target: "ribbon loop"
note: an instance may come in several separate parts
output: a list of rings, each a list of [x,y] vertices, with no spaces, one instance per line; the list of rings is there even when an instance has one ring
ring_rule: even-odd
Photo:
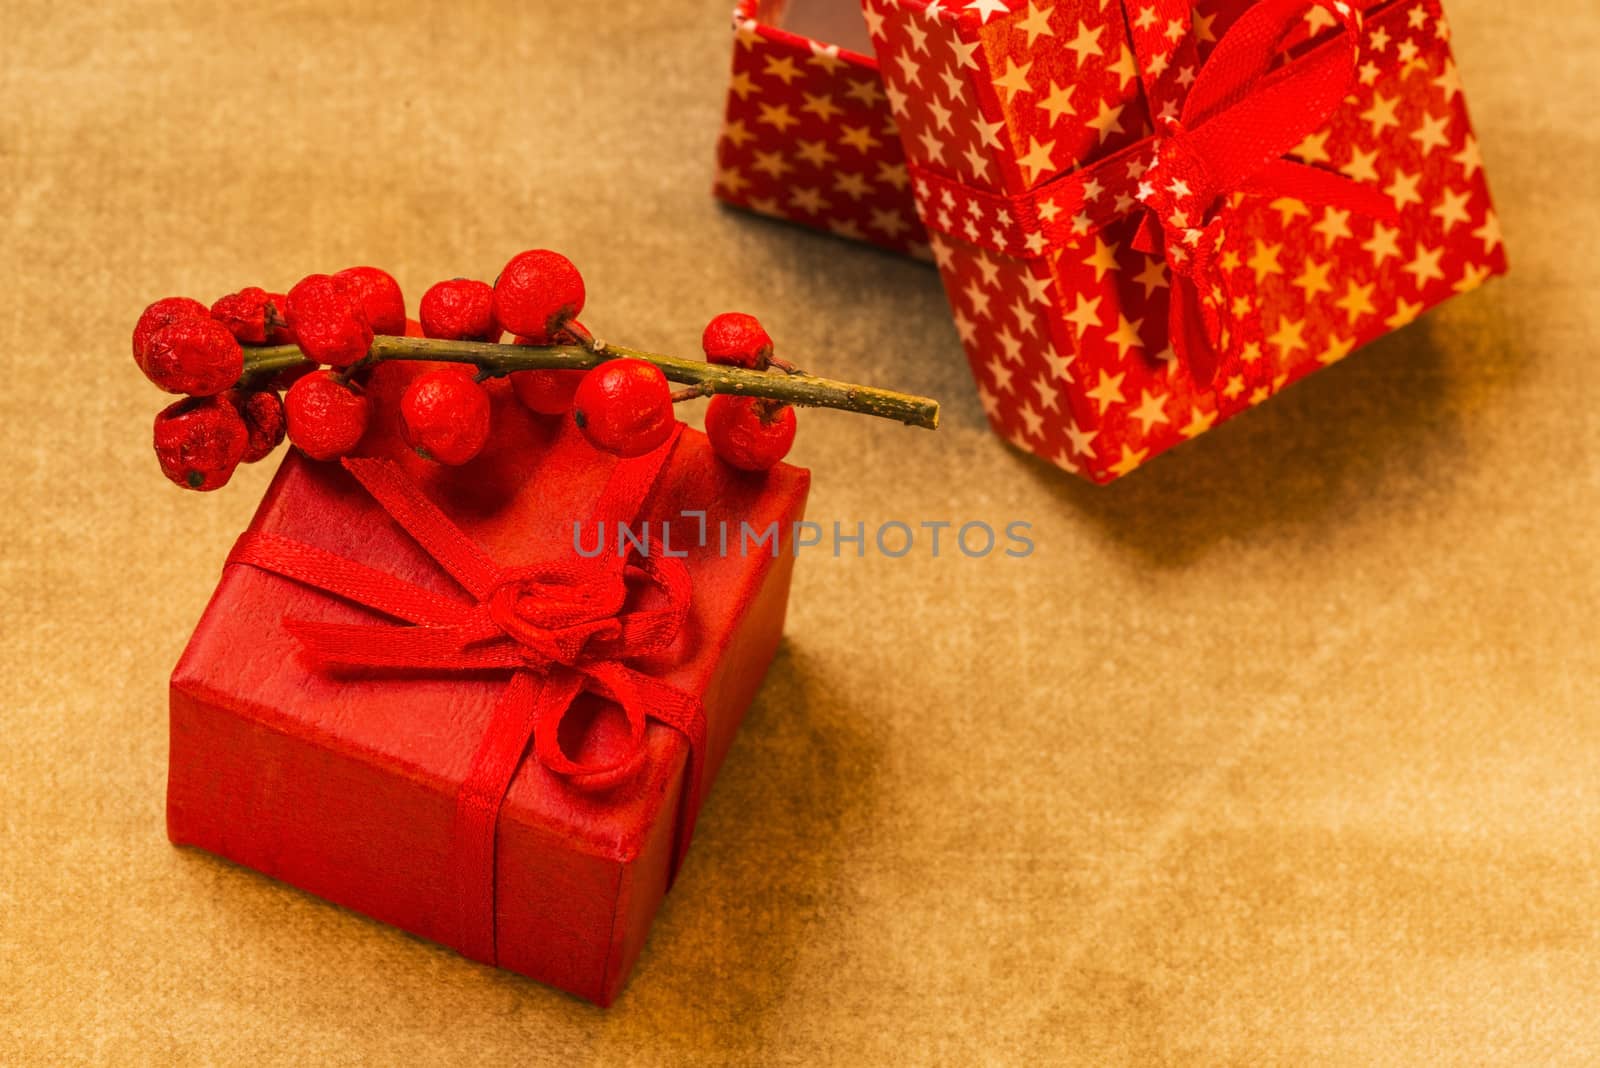
[[[1223,37],[1199,73],[1182,109],[1183,122],[1200,132],[1204,151],[1217,151],[1236,160],[1241,172],[1222,176],[1230,186],[1259,164],[1283,155],[1324,124],[1347,93],[1355,77],[1361,16],[1342,0],[1261,0],[1247,10]],[[1291,35],[1299,28],[1308,9],[1319,7],[1331,12],[1344,31],[1340,42],[1273,71]],[[1259,146],[1259,154],[1248,149]]]
[[[645,757],[646,710],[650,707],[640,687],[619,683],[619,676],[626,678],[630,671],[614,662],[604,662],[583,673],[565,672],[564,684],[574,689],[561,691],[555,699],[541,701],[536,712],[535,751],[541,764],[554,773],[562,775],[577,788],[591,791],[609,789],[635,776]],[[577,696],[586,690],[612,700],[623,712],[628,726],[627,742],[622,754],[610,762],[581,762],[568,755],[560,743],[560,727]]]

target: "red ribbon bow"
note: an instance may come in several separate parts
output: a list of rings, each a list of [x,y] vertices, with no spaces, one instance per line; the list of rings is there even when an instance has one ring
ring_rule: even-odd
[[[1339,174],[1281,158],[1327,122],[1354,84],[1361,15],[1343,0],[1315,0],[1337,17],[1349,47],[1324,47],[1275,71],[1273,63],[1287,37],[1300,23],[1308,0],[1264,0],[1246,12],[1223,37],[1195,80],[1178,117],[1160,119],[1154,161],[1140,181],[1135,199],[1147,209],[1133,246],[1147,253],[1163,252],[1172,280],[1169,322],[1169,342],[1200,385],[1211,382],[1220,363],[1233,293],[1217,259],[1227,235],[1228,201],[1235,194],[1289,198],[1387,219],[1395,214],[1391,201],[1382,193]]]
[[[688,846],[699,801],[707,722],[700,699],[626,665],[626,661],[667,651],[687,618],[692,580],[678,557],[604,555],[525,567],[501,567],[451,521],[395,463],[380,459],[349,459],[343,465],[391,517],[472,596],[471,602],[453,599],[310,545],[273,534],[245,533],[227,561],[256,567],[376,610],[412,625],[325,623],[286,619],[285,626],[324,667],[390,668],[452,673],[498,671],[511,673],[456,797],[450,869],[456,876],[457,950],[473,959],[495,964],[495,841],[503,799],[530,745],[539,764],[580,790],[605,790],[630,780],[644,767],[646,722],[653,718],[681,732],[689,744],[689,762],[678,819],[673,870]],[[626,753],[608,764],[581,763],[570,758],[558,742],[560,726],[576,698],[587,690],[618,704],[630,728]],[[677,441],[677,436],[648,456],[617,463],[591,520],[597,523],[630,519],[642,504]]]
[[[1252,271],[1229,273],[1221,268],[1230,232],[1230,206],[1235,196],[1286,197],[1390,220],[1397,214],[1384,194],[1339,174],[1282,158],[1330,119],[1355,82],[1360,16],[1345,0],[1259,0],[1225,34],[1186,93],[1180,80],[1152,73],[1173,68],[1140,56],[1148,105],[1159,114],[1157,135],[1019,195],[981,191],[923,167],[912,168],[928,225],[1009,255],[1042,257],[1125,219],[1131,209],[1143,214],[1133,247],[1165,258],[1171,278],[1169,344],[1200,386],[1210,384],[1224,358],[1239,355],[1247,337],[1262,338]],[[1310,6],[1329,7],[1343,28],[1343,37],[1277,67],[1282,46]],[[1193,0],[1149,0],[1164,23],[1188,19]],[[1186,37],[1178,44],[1180,55],[1193,54],[1193,41]],[[998,219],[998,227],[979,225],[979,217]]]

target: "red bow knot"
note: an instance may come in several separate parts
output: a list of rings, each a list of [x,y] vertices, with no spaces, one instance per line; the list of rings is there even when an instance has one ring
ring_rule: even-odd
[[[276,535],[248,532],[239,539],[228,561],[260,568],[405,621],[407,625],[284,620],[284,626],[320,665],[453,672],[507,671],[510,675],[456,798],[449,872],[457,879],[455,948],[475,959],[495,963],[494,850],[500,806],[530,744],[538,764],[579,790],[608,790],[633,779],[645,766],[647,721],[656,720],[684,734],[690,749],[679,813],[674,869],[687,848],[701,792],[706,726],[701,700],[629,665],[630,661],[667,652],[682,629],[691,601],[691,579],[681,559],[646,556],[582,558],[575,553],[557,563],[504,567],[495,562],[388,460],[344,460],[344,466],[395,521],[474,598],[457,600],[312,546]],[[560,745],[560,725],[578,697],[587,691],[608,699],[619,707],[629,728],[622,753],[610,760],[575,761]],[[676,443],[677,435],[650,455],[618,463],[596,509],[597,520],[636,513]]]
[[[1166,116],[1157,123],[1161,133],[1154,143],[1154,159],[1139,182],[1134,199],[1147,210],[1132,243],[1137,250],[1163,257],[1168,267],[1173,314],[1169,315],[1169,337],[1174,350],[1198,381],[1210,381],[1217,364],[1205,357],[1223,347],[1229,297],[1226,274],[1218,268],[1218,255],[1226,233],[1218,200],[1221,192],[1200,149],[1180,120]]]
[[[617,618],[628,590],[621,576],[596,568],[588,574],[577,574],[574,569],[554,567],[528,567],[508,570],[484,602],[488,615],[503,636],[518,645],[525,663],[537,669],[553,664],[576,665],[589,642],[615,636],[621,627]]]
[[[1163,119],[1159,124],[1162,134],[1155,142],[1155,158],[1140,181],[1135,198],[1149,211],[1142,222],[1139,237],[1141,251],[1156,252],[1160,246],[1155,235],[1163,237],[1167,262],[1174,271],[1186,271],[1202,254],[1202,246],[1208,237],[1213,251],[1219,220],[1214,208],[1218,193],[1205,163],[1178,119]]]
[[[524,664],[535,669],[628,659],[659,653],[669,647],[685,619],[689,602],[689,579],[680,560],[641,557],[618,570],[579,558],[567,563],[506,569],[481,605],[496,631],[491,639],[513,642]],[[655,607],[624,606],[648,589],[660,594]]]

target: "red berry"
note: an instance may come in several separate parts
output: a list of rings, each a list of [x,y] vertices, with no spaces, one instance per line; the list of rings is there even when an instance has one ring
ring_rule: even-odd
[[[528,408],[536,413],[546,415],[561,415],[571,410],[575,392],[587,372],[577,370],[539,369],[513,373],[508,376],[517,397]],[[515,344],[526,346],[535,344],[525,338],[517,338]]]
[[[264,387],[282,393],[287,391],[295,382],[319,369],[317,365],[310,363],[302,363],[296,366],[274,373],[262,383]]]
[[[284,439],[286,424],[283,406],[277,394],[269,390],[246,391],[234,390],[225,395],[239,413],[245,424],[249,435],[248,445],[243,457],[244,463],[255,463],[270,454]]]
[[[773,340],[755,317],[744,313],[728,312],[714,317],[703,331],[702,344],[707,360],[712,363],[737,366],[757,370],[764,370],[771,360],[773,353]]]
[[[561,415],[571,410],[575,393],[586,372],[576,370],[538,369],[512,373],[509,377],[516,395],[523,404],[533,412],[544,415]]]
[[[317,274],[306,277],[292,287],[287,297],[289,321],[301,349],[311,360],[342,369],[362,359],[370,348],[374,335],[358,293],[347,281],[333,276]]]
[[[520,253],[507,263],[494,285],[494,310],[496,319],[502,327],[537,344],[549,344],[567,323],[582,312],[585,300],[584,283],[576,267],[564,255],[546,250],[532,250]]]
[[[458,278],[435,283],[423,296],[419,310],[420,320],[425,337],[449,340],[498,341],[501,330],[493,316],[494,289],[480,280]]]
[[[643,455],[660,446],[671,434],[675,424],[670,387],[663,373],[652,364],[642,360],[621,358],[610,360],[587,372],[579,384],[574,397],[574,418],[587,439],[599,449],[625,457]]]
[[[241,343],[258,345],[266,343],[273,330],[273,324],[283,309],[273,305],[273,295],[259,287],[248,287],[220,298],[210,307],[210,317],[226,326]]]
[[[226,484],[246,452],[249,436],[245,423],[233,406],[222,397],[185,398],[157,414],[154,425],[153,444],[163,473],[174,483],[189,489],[214,490]]]
[[[145,350],[152,336],[163,327],[184,318],[209,318],[209,310],[200,302],[184,297],[169,297],[157,301],[148,306],[139,318],[132,335],[132,351],[135,361],[142,370],[146,367]]]
[[[340,381],[334,372],[320,371],[301,378],[291,386],[284,400],[288,438],[313,459],[328,460],[348,454],[356,448],[367,428],[370,409],[368,398],[351,385]]]
[[[491,408],[488,393],[474,378],[470,370],[463,367],[452,367],[429,372],[413,381],[402,396],[400,407],[403,434],[408,444],[426,459],[453,466],[466,463],[481,451],[489,436]]]
[[[268,313],[267,343],[271,345],[296,344],[296,336],[289,322],[287,295],[278,293],[268,293],[268,300],[271,307]]]
[[[144,371],[151,381],[167,392],[202,396],[218,394],[235,384],[243,372],[243,354],[238,342],[225,326],[209,318],[185,317],[164,326],[149,338],[144,351]]]
[[[334,277],[343,280],[355,294],[374,333],[386,335],[403,336],[406,331],[406,311],[403,294],[396,280],[387,272],[371,266],[358,266],[339,271]]]
[[[719,394],[710,399],[705,415],[705,431],[719,458],[737,469],[754,472],[766,471],[784,458],[792,446],[796,431],[796,416],[793,408],[764,398]]]

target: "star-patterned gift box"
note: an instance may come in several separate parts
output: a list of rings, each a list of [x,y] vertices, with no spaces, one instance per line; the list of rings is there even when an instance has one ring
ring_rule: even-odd
[[[1102,484],[1198,434],[1507,268],[1504,250],[1438,0],[1375,2],[1248,0],[864,0],[864,10],[919,205],[984,405],[995,431],[1022,448]]]
[[[928,255],[927,238],[912,198],[903,150],[890,111],[856,0],[740,0],[734,14],[733,64],[724,124],[718,145],[714,195],[732,205],[924,258]]]

